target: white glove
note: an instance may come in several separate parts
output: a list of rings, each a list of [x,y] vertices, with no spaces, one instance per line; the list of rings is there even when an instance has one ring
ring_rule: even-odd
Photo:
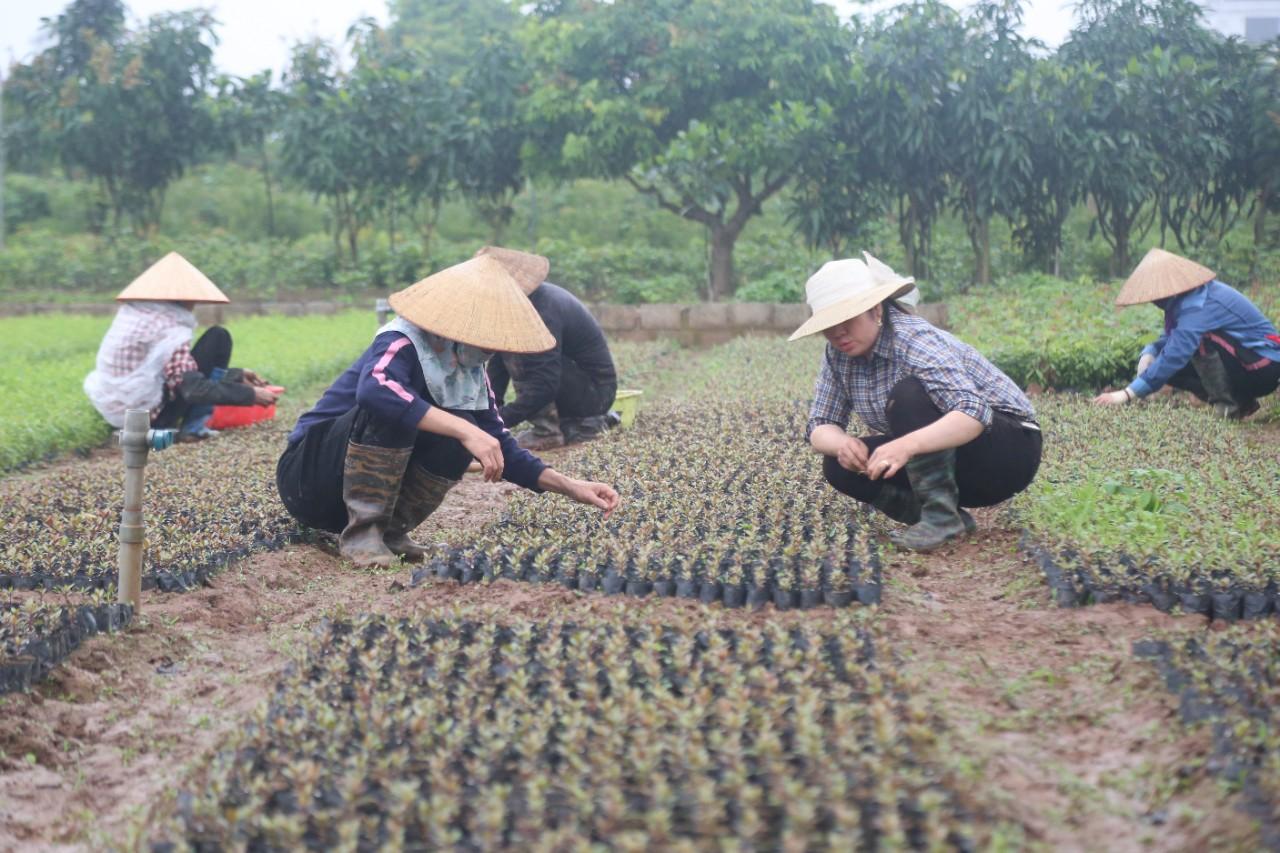
[[[1140,357],[1137,364],[1137,374],[1141,376],[1155,360],[1155,356],[1149,353],[1143,353]]]

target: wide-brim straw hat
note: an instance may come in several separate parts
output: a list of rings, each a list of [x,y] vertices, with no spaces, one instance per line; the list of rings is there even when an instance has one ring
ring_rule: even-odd
[[[1216,279],[1215,272],[1191,260],[1159,248],[1151,248],[1126,281],[1116,299],[1117,306],[1135,305],[1174,296],[1194,289]]]
[[[557,343],[528,298],[503,264],[493,257],[482,255],[444,269],[390,296],[389,304],[398,315],[425,330],[449,339],[490,351],[513,353],[537,353],[552,349]]]
[[[495,246],[486,246],[477,251],[476,257],[487,255],[494,258],[503,264],[525,294],[530,294],[540,286],[547,278],[550,266],[548,258],[536,254]]]
[[[170,252],[134,280],[116,297],[116,301],[161,301],[211,303],[230,303],[229,298],[207,277],[177,252]]]
[[[842,259],[826,262],[806,283],[806,300],[813,312],[811,317],[790,336],[791,341],[824,331],[867,311],[886,300],[902,297],[914,290],[914,278],[900,276],[885,264],[864,251],[864,259]]]

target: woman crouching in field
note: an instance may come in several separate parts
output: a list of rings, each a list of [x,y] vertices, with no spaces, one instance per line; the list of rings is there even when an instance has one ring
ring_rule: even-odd
[[[806,297],[814,315],[791,336],[792,341],[821,331],[828,340],[807,427],[809,442],[824,457],[824,476],[833,487],[911,527],[890,535],[897,546],[926,552],[975,529],[973,518],[960,507],[990,506],[1005,500],[1030,485],[1040,464],[1042,437],[1030,402],[1014,383],[972,348],[911,313],[898,300],[913,290],[913,279],[901,277],[865,252],[866,260],[846,259],[827,262],[806,284]],[[856,437],[845,432],[852,412],[878,434]]]
[[[389,298],[398,317],[378,330],[368,350],[332,384],[312,410],[300,417],[277,467],[277,486],[286,508],[302,524],[340,534],[340,554],[360,566],[388,566],[398,558],[422,561],[425,551],[408,535],[437,509],[473,459],[481,464],[485,481],[507,480],[535,492],[550,490],[611,513],[620,499],[609,485],[569,478],[556,472],[518,444],[504,426],[486,376],[485,363],[494,352],[533,353],[552,349],[554,340],[512,274],[496,259],[483,255],[437,273]]]

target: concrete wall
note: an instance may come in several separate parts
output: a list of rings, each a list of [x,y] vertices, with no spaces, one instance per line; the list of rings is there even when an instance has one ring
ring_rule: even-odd
[[[593,304],[588,306],[609,338],[616,340],[647,341],[673,338],[688,346],[712,346],[740,336],[789,335],[809,317],[809,308],[803,304],[739,303],[699,303],[635,305]],[[230,322],[237,317],[260,315],[300,316],[335,313],[352,309],[350,304],[324,301],[292,302],[274,302],[239,300],[229,305],[199,305],[195,310],[201,325]],[[108,315],[114,312],[117,303],[108,300],[100,303],[61,304],[45,303],[0,305],[0,316],[57,312]],[[947,328],[948,317],[945,303],[919,305],[919,312],[934,325]],[[368,307],[371,327],[375,318],[372,298]]]
[[[610,339],[644,341],[663,339],[675,339],[690,346],[712,346],[737,337],[756,335],[788,335],[809,318],[810,312],[806,304],[739,303],[702,303],[690,305],[685,304],[621,305],[597,304],[589,306]],[[934,324],[946,328],[948,317],[945,303],[919,305],[920,313]]]

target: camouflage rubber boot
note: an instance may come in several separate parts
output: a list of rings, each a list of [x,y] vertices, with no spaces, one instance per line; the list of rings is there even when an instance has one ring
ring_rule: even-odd
[[[898,547],[921,552],[932,551],[948,541],[970,532],[958,504],[958,489],[955,478],[955,449],[950,449],[913,457],[907,464],[906,470],[914,492],[921,504],[920,520],[905,530],[892,532],[889,537]]]
[[[560,447],[565,444],[565,438],[561,431],[560,422],[555,404],[552,402],[527,420],[528,426],[515,434],[516,442],[523,448],[534,451]]]
[[[1226,367],[1216,351],[1205,354],[1196,353],[1191,359],[1191,363],[1205,390],[1208,402],[1219,417],[1237,419],[1241,416],[1241,407],[1233,395]]]
[[[398,558],[384,543],[384,535],[391,521],[412,448],[385,448],[349,442],[343,474],[343,498],[348,514],[348,523],[339,536],[339,554],[359,567],[388,567]]]
[[[899,487],[890,483],[885,483],[880,492],[870,503],[875,508],[894,521],[910,525],[917,523],[921,516],[921,506],[913,491]],[[969,513],[961,508],[956,511],[965,527],[965,532],[970,534],[976,531],[977,523]]]
[[[415,464],[410,464],[404,476],[392,517],[383,539],[387,548],[407,561],[414,563],[421,562],[425,557],[426,549],[410,538],[410,534],[438,509],[455,482],[444,477],[434,474]]]

